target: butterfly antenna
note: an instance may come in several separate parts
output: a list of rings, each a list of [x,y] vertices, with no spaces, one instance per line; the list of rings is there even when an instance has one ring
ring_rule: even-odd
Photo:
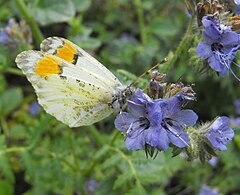
[[[164,58],[163,60],[154,66],[150,69],[145,72],[139,76],[134,80],[133,81],[129,86],[130,87],[135,84],[138,80],[148,74],[153,70],[157,68],[162,64],[166,63],[168,60],[168,58]]]

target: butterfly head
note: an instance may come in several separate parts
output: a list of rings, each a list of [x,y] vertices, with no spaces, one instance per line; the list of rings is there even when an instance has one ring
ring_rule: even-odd
[[[134,93],[135,92],[135,88],[131,86],[125,87],[122,86],[117,88],[116,89],[115,95],[114,95],[111,103],[109,104],[113,109],[118,110],[122,110],[126,107],[127,101]]]

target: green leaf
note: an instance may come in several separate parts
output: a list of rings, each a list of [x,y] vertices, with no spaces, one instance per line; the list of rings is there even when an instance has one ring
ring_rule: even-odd
[[[5,195],[12,195],[13,193],[13,185],[8,182],[4,180],[3,180],[1,181],[0,182],[0,194]]]
[[[1,94],[0,95],[0,114],[5,115],[9,114],[11,112],[18,107],[21,103],[23,99],[23,97],[22,90],[19,88],[12,88],[14,89],[10,89]]]
[[[3,175],[8,181],[13,182],[14,182],[15,178],[14,180],[14,175],[10,165],[8,157],[6,155],[5,151],[7,146],[6,145],[4,136],[1,136],[0,139],[0,171],[1,175]]]
[[[113,189],[122,188],[120,187],[127,183],[133,178],[133,174],[129,171],[127,171],[117,177],[117,180],[114,182]]]
[[[85,49],[95,49],[101,46],[101,41],[95,38],[88,38],[85,40],[81,40],[80,44],[79,42],[80,47],[84,48]]]
[[[109,149],[108,145],[104,145],[103,147],[98,150],[95,154],[94,159],[95,160],[101,159],[109,150]]]
[[[36,20],[38,22],[42,25],[48,25],[53,23],[66,22],[73,18],[75,14],[75,10],[74,3],[70,0],[61,1],[61,3],[57,0],[39,0],[36,6],[34,6],[29,9]]]
[[[15,140],[19,139],[23,139],[28,137],[28,132],[26,130],[25,126],[24,126],[20,124],[16,124],[16,125],[11,126],[10,131],[10,137],[13,139],[17,139]]]
[[[103,168],[106,169],[111,167],[116,166],[117,162],[118,164],[120,160],[121,162],[121,158],[122,159],[120,155],[114,155],[110,157],[111,158],[106,159],[103,165]]]
[[[174,25],[172,20],[160,17],[156,18],[149,24],[148,31],[153,34],[163,37],[168,36],[173,36],[178,32],[178,28],[176,28],[176,25]]]
[[[174,157],[180,154],[183,150],[182,148],[177,148],[179,147],[174,146],[172,152],[172,157]]]
[[[6,81],[5,77],[2,75],[0,75],[0,95],[5,89],[7,84]],[[1,64],[0,67],[1,69]]]
[[[80,12],[85,11],[89,8],[91,4],[91,0],[73,0],[74,6],[76,10]]]
[[[135,194],[140,195],[146,195],[147,194],[146,191],[142,185],[137,185],[137,186],[133,188],[127,193],[125,194],[130,195],[137,195]]]
[[[7,63],[8,59],[7,61],[8,56],[6,50],[2,44],[0,46],[0,70],[3,70],[5,69],[10,65]]]
[[[203,146],[206,151],[213,156],[217,156],[216,152],[215,151],[212,146],[208,145],[210,144],[203,143]]]

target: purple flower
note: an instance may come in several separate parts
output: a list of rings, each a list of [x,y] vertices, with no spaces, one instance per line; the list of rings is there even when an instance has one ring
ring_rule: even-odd
[[[7,26],[4,28],[0,29],[0,44],[1,44],[6,48],[9,50],[16,50],[17,47],[23,45],[29,45],[32,41],[31,32],[29,26],[24,21],[20,21],[20,23],[17,23],[14,19],[10,19],[8,22]]]
[[[8,33],[3,29],[0,29],[0,43],[5,44],[11,42],[12,40]]]
[[[227,150],[227,147],[224,145],[227,144],[233,139],[234,135],[234,131],[228,126],[229,124],[229,118],[225,116],[223,116],[217,118],[210,127],[209,133],[208,135],[208,139],[214,148],[221,150]]]
[[[202,185],[200,189],[199,195],[219,195],[219,194],[218,190],[210,188],[210,187],[206,185]]]
[[[203,17],[202,21],[204,28],[202,35],[204,38],[205,42],[200,42],[196,50],[196,54],[202,59],[207,59],[209,64],[212,69],[216,71],[221,73],[221,76],[225,76],[228,70],[230,70],[235,77],[239,80],[239,79],[233,71],[230,65],[232,63],[236,56],[236,54],[240,47],[239,42],[240,44],[240,37],[237,33],[232,31],[230,27],[225,25],[220,24],[220,21],[213,16],[207,16]]]
[[[238,100],[235,100],[234,104],[235,106],[236,114],[240,114],[240,99],[236,99]]]
[[[84,190],[86,194],[95,194],[96,190],[98,186],[98,185],[97,181],[93,178],[91,178],[85,182],[84,185]]]
[[[234,0],[234,5],[235,3],[234,9],[235,10],[233,10],[236,15],[239,15],[240,13],[240,0]]]
[[[181,110],[181,107],[186,104],[189,100],[182,94],[184,93],[178,93],[178,94],[168,99],[164,100],[163,99],[160,103],[162,112],[163,113],[162,126],[164,132],[167,132],[169,139],[170,142],[175,145],[181,148],[186,147],[188,142],[188,138],[187,134],[184,130],[185,127],[189,126],[193,126],[196,122],[198,118],[198,117],[194,111],[190,110]]]
[[[231,127],[240,128],[240,117],[236,118],[230,118],[230,119],[229,123]]]
[[[31,116],[36,116],[39,112],[41,108],[39,104],[35,101],[33,102],[32,102],[29,108],[29,112]]]
[[[213,167],[215,167],[217,164],[219,160],[217,157],[213,156],[210,160],[206,161]]]
[[[150,145],[150,146],[164,151],[168,148],[170,143],[182,148],[187,146],[188,138],[187,134],[184,130],[185,126],[190,126],[195,124],[197,119],[197,115],[193,111],[189,110],[180,110],[181,106],[186,102],[183,95],[181,93],[174,96],[166,100],[160,99],[153,100],[150,98],[140,90],[137,90],[133,97],[129,99],[129,103],[130,113],[124,112],[119,114],[115,120],[115,127],[119,130],[125,133],[126,139],[126,147],[130,150],[138,150],[142,148],[146,145]]]

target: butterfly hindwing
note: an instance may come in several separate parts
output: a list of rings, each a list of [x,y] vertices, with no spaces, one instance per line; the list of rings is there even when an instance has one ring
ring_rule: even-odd
[[[114,111],[107,105],[111,97],[106,96],[106,94],[101,90],[94,85],[90,85],[81,81],[70,78],[63,77],[58,75],[52,75],[45,80],[41,82],[42,88],[36,90],[38,97],[39,103],[43,106],[46,111],[54,116],[59,120],[72,127],[92,124],[110,115]]]

